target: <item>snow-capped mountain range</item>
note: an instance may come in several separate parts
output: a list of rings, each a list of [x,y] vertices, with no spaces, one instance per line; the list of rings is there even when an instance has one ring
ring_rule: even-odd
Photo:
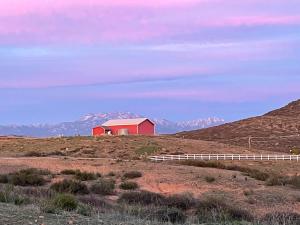
[[[130,119],[142,117],[146,117],[141,115],[140,115],[129,112],[117,112],[115,113],[107,113],[89,114],[82,116],[79,120],[72,122],[65,122],[57,124],[51,125],[47,124],[27,125],[22,125],[0,126],[0,135],[14,135],[23,136],[46,137],[50,137],[62,135],[66,136],[81,135],[91,135],[91,129],[96,126],[102,124],[108,120],[113,119]],[[159,134],[169,134],[178,132],[182,131],[186,131],[210,127],[222,124],[225,122],[223,119],[212,117],[212,118],[192,120],[191,121],[175,122],[165,119],[150,118],[156,125],[156,132]]]

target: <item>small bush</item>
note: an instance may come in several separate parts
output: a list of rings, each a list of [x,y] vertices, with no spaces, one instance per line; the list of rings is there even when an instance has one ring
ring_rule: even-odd
[[[253,219],[252,215],[246,210],[244,210],[239,207],[235,207],[233,204],[229,205],[223,200],[222,199],[210,197],[199,202],[199,204],[197,208],[197,214],[200,222],[206,223],[209,222],[213,222],[215,223],[227,221],[227,220],[252,221]]]
[[[78,180],[84,181],[95,180],[102,175],[98,174],[86,172],[77,171],[75,174],[75,178]]]
[[[86,195],[84,196],[80,196],[78,197],[79,201],[94,208],[100,209],[104,211],[108,209],[112,209],[114,207],[103,198],[99,198],[98,196],[94,195]]]
[[[72,211],[76,209],[78,207],[78,203],[74,196],[66,194],[61,194],[54,198],[53,201],[54,206],[60,209],[68,211]]]
[[[184,165],[191,166],[201,167],[210,168],[215,168],[228,170],[235,171],[239,171],[245,174],[245,175],[260,181],[265,181],[269,178],[269,174],[258,170],[246,167],[244,167],[236,165],[228,165],[228,166],[219,162],[213,161],[194,161],[189,160],[185,161],[182,161],[179,163]]]
[[[124,182],[122,183],[121,183],[119,187],[121,188],[119,189],[128,190],[134,190],[138,188],[139,187],[137,183],[135,182]]]
[[[195,206],[196,204],[196,200],[194,199],[192,194],[188,193],[183,193],[185,194],[179,194],[173,195],[166,197],[162,204],[168,207],[181,209],[183,210],[187,210]]]
[[[211,176],[206,176],[205,178],[206,182],[211,183],[215,181],[215,178]]]
[[[67,170],[63,170],[59,173],[66,175],[74,175],[79,172],[81,172],[79,170],[65,169]]]
[[[174,208],[162,207],[158,207],[160,208],[151,208],[151,209],[146,211],[147,213],[147,218],[151,220],[154,220],[162,222],[166,222],[177,223],[181,224],[185,223],[187,217],[180,209]]]
[[[6,174],[1,174],[0,177],[0,183],[8,183],[9,182],[8,179],[8,175]]]
[[[92,185],[90,189],[92,193],[98,194],[101,195],[109,195],[113,194],[115,187],[115,182],[112,180],[101,179],[96,183]]]
[[[299,225],[300,223],[300,214],[289,212],[272,212],[274,213],[269,213],[265,215],[262,219],[263,224],[266,225]]]
[[[113,172],[110,172],[106,175],[112,177],[116,176],[117,175]]]
[[[249,196],[254,194],[254,191],[251,189],[247,189],[249,190],[244,190],[243,192],[245,196]]]
[[[274,175],[272,176],[271,176],[267,179],[266,184],[266,185],[270,186],[274,186],[279,185],[283,186],[287,184],[287,179],[286,179],[283,177]]]
[[[21,205],[26,204],[30,202],[28,198],[22,196],[14,192],[14,187],[10,186],[6,186],[4,190],[2,191],[0,191],[0,202],[5,203],[14,203],[16,205]]]
[[[0,183],[7,183],[20,186],[41,186],[45,184],[47,182],[43,176],[45,175],[49,175],[51,173],[47,170],[40,170],[32,168],[28,169],[26,169],[18,171],[18,172],[7,174],[2,174],[0,177]]]
[[[82,204],[78,204],[78,206],[76,212],[81,215],[86,216],[91,216],[92,212],[92,207],[88,205]]]
[[[294,186],[296,188],[300,188],[300,176],[296,176],[296,175],[291,177],[287,177],[272,175],[274,176],[270,176],[268,180],[266,181],[266,185],[271,186],[275,186],[279,185],[283,186],[288,184]]]
[[[288,184],[292,185],[293,186],[298,189],[300,189],[300,176],[295,176],[297,175],[293,176],[288,180]]]
[[[42,157],[45,155],[43,153],[35,151],[30,151],[26,153],[23,155],[26,157]]]
[[[24,169],[19,171],[18,173],[29,174],[45,175],[49,175],[52,173],[49,170],[45,169],[38,169],[34,168],[30,168],[28,169]]]
[[[89,192],[87,187],[85,184],[78,181],[68,180],[65,179],[65,180],[52,184],[50,188],[55,191],[59,193],[63,193],[78,194],[88,194]]]
[[[176,208],[180,209],[185,210],[189,209],[194,206],[196,202],[191,194],[174,195],[166,197],[160,194],[150,192],[146,191],[141,191],[139,192],[131,192],[123,193],[120,197],[118,201],[121,203],[125,203],[133,205],[148,205],[163,206],[171,208]]]
[[[119,197],[118,201],[121,203],[133,204],[138,205],[162,205],[165,199],[165,198],[163,195],[146,191],[141,191],[139,192],[130,192],[124,193]]]
[[[132,171],[125,173],[123,176],[124,179],[133,179],[142,177],[142,173],[138,171]]]

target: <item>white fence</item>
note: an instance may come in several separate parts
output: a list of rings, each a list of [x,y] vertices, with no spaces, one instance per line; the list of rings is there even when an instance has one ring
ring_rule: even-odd
[[[240,161],[244,160],[251,161],[295,161],[299,162],[300,158],[300,156],[298,155],[258,155],[238,154],[186,154],[182,155],[168,155],[152,156],[148,157],[150,160],[155,161],[161,161],[182,160],[218,160],[216,161],[223,160],[221,161],[230,160],[236,160]]]

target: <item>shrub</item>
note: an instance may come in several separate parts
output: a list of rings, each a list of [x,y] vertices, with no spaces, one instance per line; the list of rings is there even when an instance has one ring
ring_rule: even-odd
[[[122,183],[121,183],[119,187],[121,188],[119,189],[128,190],[134,190],[138,188],[139,187],[137,183],[135,182],[124,182]]]
[[[51,173],[47,170],[40,170],[32,168],[28,169],[26,169],[18,171],[18,172],[7,174],[2,174],[0,177],[0,183],[7,183],[20,186],[41,186],[45,184],[47,182],[46,181],[43,176],[45,175],[49,175]]]
[[[223,169],[227,170],[238,171],[243,172],[245,175],[260,181],[265,181],[269,178],[269,174],[258,170],[246,167],[244,167],[236,165],[228,165],[228,166],[219,162],[213,161],[195,161],[187,160],[185,161],[181,161],[180,164],[191,166],[213,168]]]
[[[118,201],[121,203],[125,203],[133,205],[148,205],[163,206],[171,208],[176,208],[184,210],[186,210],[194,206],[195,206],[196,201],[194,199],[191,194],[174,195],[166,197],[160,194],[150,192],[146,191],[142,191],[138,192],[131,192],[123,193],[120,197]]]
[[[215,181],[215,178],[211,176],[206,176],[205,178],[206,182],[211,183]]]
[[[6,174],[1,174],[0,177],[0,183],[8,183],[9,182],[8,179],[8,175]]]
[[[20,205],[29,203],[29,199],[18,194],[14,192],[14,190],[13,186],[6,186],[4,190],[2,191],[0,191],[0,202],[5,203],[14,203],[16,205]]]
[[[182,161],[179,163],[184,165],[191,166],[200,167],[209,168],[213,168],[226,169],[226,166],[223,164],[219,162],[215,161],[201,161],[185,160],[187,161]]]
[[[103,198],[99,198],[98,196],[94,195],[83,195],[85,196],[80,196],[78,197],[79,201],[85,204],[86,205],[88,205],[98,209],[102,209],[103,211],[107,209],[111,209],[114,207]]]
[[[95,180],[102,175],[93,173],[86,172],[76,171],[75,176],[76,179],[79,180],[84,181]]]
[[[244,190],[243,192],[245,196],[249,196],[254,194],[254,191],[251,189],[247,189],[249,190]]]
[[[58,208],[63,210],[70,211],[74,210],[78,207],[78,203],[74,196],[67,194],[61,194],[57,196],[53,199],[53,202],[54,206]]]
[[[116,176],[117,175],[113,172],[110,172],[106,175],[112,177]]]
[[[26,153],[23,155],[26,157],[42,157],[45,155],[43,153],[35,151],[30,151]]]
[[[196,204],[196,200],[194,199],[192,194],[188,193],[183,193],[185,194],[179,194],[173,195],[166,197],[162,204],[169,207],[176,208],[184,210],[187,210],[195,206]]]
[[[287,179],[286,179],[283,177],[274,175],[272,176],[271,176],[267,179],[266,184],[266,185],[270,186],[281,185],[286,185],[287,183]]]
[[[98,194],[101,195],[109,195],[113,194],[115,187],[115,182],[113,180],[109,180],[101,179],[96,183],[92,185],[90,189],[92,193]]]
[[[296,188],[300,189],[300,176],[295,176],[297,175],[293,176],[288,180],[288,184],[289,184],[295,187]]]
[[[142,177],[142,173],[138,171],[131,171],[126,173],[123,175],[124,180],[125,179],[133,179],[137,178]]]
[[[197,208],[197,215],[199,219],[200,222],[220,222],[230,220],[238,220],[243,221],[241,220],[249,221],[253,220],[253,218],[251,214],[247,211],[239,207],[235,207],[233,204],[229,205],[223,200],[222,199],[210,197],[199,202],[199,204]]]
[[[28,168],[29,169],[24,169],[19,171],[18,173],[29,174],[45,175],[49,175],[52,173],[48,170],[44,169]]]
[[[63,170],[59,173],[66,175],[74,175],[78,172],[81,172],[79,170],[65,169],[67,170]]]
[[[91,216],[92,212],[92,207],[88,205],[84,204],[78,204],[76,212],[81,215],[86,216]]]
[[[118,201],[121,203],[133,204],[146,205],[162,205],[165,199],[165,198],[163,195],[146,191],[141,191],[139,192],[130,192],[124,193],[119,197]]]
[[[158,207],[160,208],[151,208],[150,210],[146,210],[146,214],[148,219],[162,222],[166,222],[177,223],[181,224],[185,223],[187,217],[186,216],[180,209],[174,208],[162,207]]]
[[[266,181],[266,185],[272,186],[281,185],[286,185],[288,184],[294,186],[296,188],[300,188],[300,176],[295,175],[295,176],[290,177],[286,177],[273,175],[274,176],[268,177],[270,178]]]
[[[266,225],[299,225],[300,223],[300,214],[289,212],[272,212],[274,213],[269,213],[265,215],[262,219],[263,224]]]
[[[68,180],[65,179],[65,180],[52,184],[50,188],[55,191],[59,193],[63,193],[78,194],[88,194],[89,192],[87,187],[85,184],[78,181]]]

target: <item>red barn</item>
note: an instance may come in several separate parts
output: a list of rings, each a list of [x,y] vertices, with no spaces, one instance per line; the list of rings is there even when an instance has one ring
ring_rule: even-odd
[[[155,125],[153,122],[146,118],[138,118],[136,119],[126,119],[110,120],[106,122],[100,126],[93,128],[93,136],[99,136],[107,134],[116,135],[154,135],[155,133]]]

